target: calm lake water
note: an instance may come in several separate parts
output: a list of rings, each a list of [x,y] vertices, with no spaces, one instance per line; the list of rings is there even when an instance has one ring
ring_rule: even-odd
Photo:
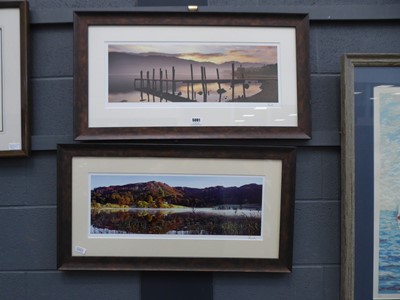
[[[113,231],[135,234],[179,234],[202,235],[218,235],[261,236],[261,212],[256,210],[235,210],[193,209],[132,209],[128,210],[112,209],[92,209],[91,214],[91,225],[97,228],[101,228]]]
[[[131,76],[115,75],[110,75],[109,82],[110,87],[109,98],[109,102],[115,103],[118,102],[141,102],[141,94],[133,89],[133,82]],[[207,84],[207,102],[224,102],[232,100],[232,90],[229,83],[221,83],[220,86],[216,83]],[[247,98],[261,92],[261,83],[256,81],[248,81],[248,87],[244,90],[241,84],[235,85],[234,98],[243,97],[244,92]],[[203,102],[203,94],[202,85],[200,84],[194,84],[193,90],[194,90],[195,99],[199,102]],[[180,93],[180,96],[187,98],[187,85],[177,85],[175,94]],[[172,83],[170,83],[168,87],[169,94],[172,90]],[[147,94],[143,94],[144,101],[148,101]],[[192,97],[191,86],[189,89],[189,97]],[[160,102],[159,98],[155,97],[155,102]],[[153,96],[149,95],[151,103],[153,100]],[[165,81],[163,91],[166,91],[166,84]],[[225,92],[219,93],[217,91],[225,90]],[[117,90],[121,92],[112,92]]]
[[[400,295],[400,230],[398,222],[396,219],[398,213],[394,211],[381,211],[380,222],[380,240],[379,263],[379,294],[396,294]]]

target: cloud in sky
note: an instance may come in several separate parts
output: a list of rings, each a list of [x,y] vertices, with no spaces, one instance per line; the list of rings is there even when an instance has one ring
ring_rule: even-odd
[[[278,50],[276,45],[245,44],[245,45],[240,44],[198,43],[144,43],[139,44],[135,43],[126,43],[122,44],[109,44],[109,52],[121,52],[145,55],[156,54],[201,62],[211,62],[219,64],[229,61],[235,61],[253,63],[273,64],[277,63],[277,54]]]

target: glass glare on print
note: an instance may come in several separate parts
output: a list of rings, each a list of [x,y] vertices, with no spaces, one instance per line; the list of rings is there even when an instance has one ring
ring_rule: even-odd
[[[112,174],[90,174],[91,235],[101,234],[146,235],[169,237],[183,237],[232,238],[261,239],[263,186],[264,178],[260,176],[170,175]]]
[[[222,102],[240,102],[247,103],[261,102],[278,103],[278,47],[272,44],[248,43],[244,44],[220,43],[147,42],[145,43],[116,43],[108,44],[108,103],[139,102],[183,102],[187,103]]]

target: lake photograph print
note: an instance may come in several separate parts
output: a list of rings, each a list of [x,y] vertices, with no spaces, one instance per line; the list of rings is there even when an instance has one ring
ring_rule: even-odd
[[[130,174],[126,175],[108,174],[90,174],[90,209],[90,235],[118,234],[173,236],[194,236],[251,238],[256,239],[262,237],[262,223],[264,178],[260,176],[170,175],[150,175]]]
[[[261,102],[278,103],[278,46],[269,44],[199,43],[172,43],[153,42],[151,43],[114,43],[108,45],[108,103],[141,102],[183,102],[187,103],[222,102]]]

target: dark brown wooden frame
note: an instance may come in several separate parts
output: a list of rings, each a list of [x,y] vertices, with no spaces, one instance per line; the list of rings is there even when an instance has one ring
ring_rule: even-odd
[[[174,145],[123,145],[71,144],[69,145],[59,145],[58,150],[58,266],[59,270],[127,270],[202,271],[230,271],[253,272],[291,272],[292,264],[293,229],[296,155],[295,148],[289,147],[270,148],[266,147],[222,146],[205,146],[183,145],[178,148]],[[277,160],[282,161],[281,206],[281,211],[279,229],[279,259],[223,258],[219,257],[213,258],[194,258],[142,257],[100,257],[72,256],[72,188],[72,161],[74,157],[116,157],[201,158],[223,159],[228,158],[239,159],[254,159]]]
[[[74,16],[74,38],[75,44],[74,85],[75,90],[74,103],[74,134],[75,140],[121,140],[144,139],[214,139],[218,138],[263,139],[311,139],[309,84],[309,24],[308,15],[304,14],[226,13],[145,12],[76,12]],[[277,27],[291,27],[296,29],[297,85],[297,105],[298,127],[242,127],[238,126],[232,127],[201,127],[197,126],[187,127],[146,127],[88,128],[88,27],[100,25],[110,26],[117,25],[128,25],[197,26],[201,25],[214,26]]]
[[[20,69],[21,97],[14,100],[21,103],[21,109],[20,113],[21,123],[21,149],[15,150],[0,150],[0,157],[11,157],[28,156],[30,149],[29,122],[28,92],[28,37],[29,27],[28,18],[29,10],[27,1],[2,1],[0,4],[0,9],[18,8],[20,12],[19,16],[20,20]]]
[[[355,67],[400,67],[400,54],[345,54],[342,58],[341,97],[341,129],[341,142],[342,146],[341,150],[342,166],[342,206],[341,239],[341,300],[353,300],[355,293],[355,259],[356,255],[355,251],[356,243],[355,239],[357,234],[355,217],[356,211],[356,176],[355,171],[356,167],[355,146],[356,137],[355,130],[356,126],[355,122],[354,71]]]

